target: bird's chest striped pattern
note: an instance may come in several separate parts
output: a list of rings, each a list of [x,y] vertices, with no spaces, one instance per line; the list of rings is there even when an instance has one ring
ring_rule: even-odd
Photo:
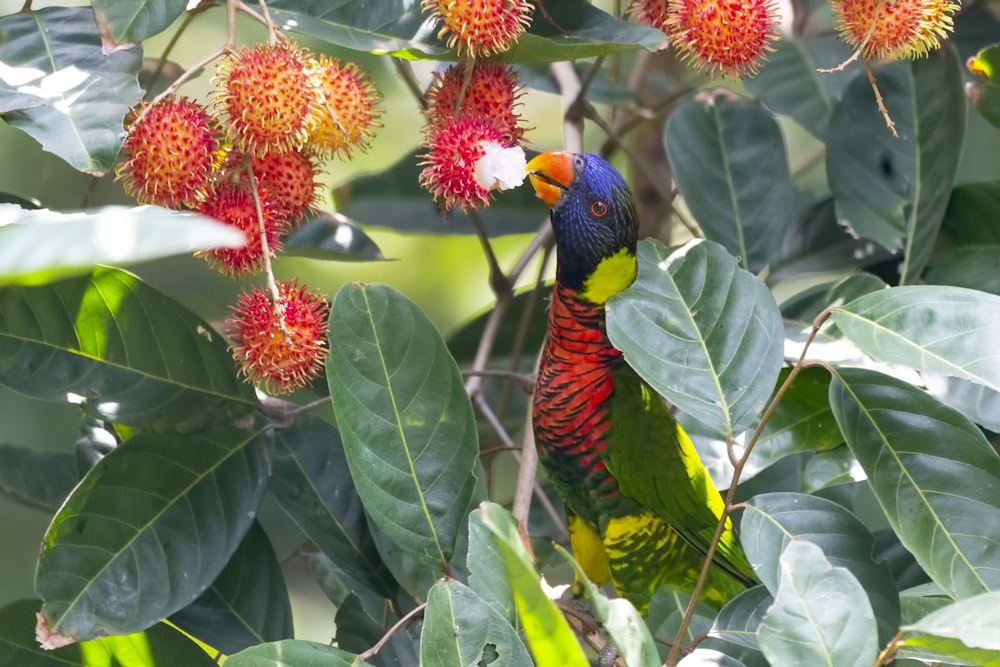
[[[548,334],[543,351],[533,402],[534,430],[540,458],[550,478],[573,511],[594,527],[599,525],[598,509],[618,499],[618,486],[608,471],[603,458],[611,428],[610,408],[614,384],[614,370],[621,362],[621,353],[610,345],[605,333],[603,307],[597,307],[577,299],[573,292],[556,283],[550,309]]]

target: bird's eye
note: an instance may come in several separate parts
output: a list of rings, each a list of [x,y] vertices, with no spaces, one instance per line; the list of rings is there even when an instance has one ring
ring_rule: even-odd
[[[608,211],[608,207],[606,203],[602,201],[596,201],[591,204],[590,212],[596,217],[602,217],[606,215]]]

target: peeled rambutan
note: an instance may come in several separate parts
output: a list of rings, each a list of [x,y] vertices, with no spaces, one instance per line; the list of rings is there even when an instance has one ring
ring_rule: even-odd
[[[263,261],[263,251],[257,209],[253,194],[246,183],[223,182],[206,200],[199,209],[202,213],[240,229],[246,235],[246,244],[241,248],[216,248],[202,253],[210,265],[228,276],[245,276],[261,268]],[[272,256],[281,250],[280,236],[288,231],[287,221],[276,215],[265,191],[260,189],[259,193],[268,249]]]
[[[216,104],[226,115],[225,127],[232,142],[240,150],[253,155],[286,152],[306,144],[319,104],[319,95],[310,83],[309,72],[313,59],[307,52],[290,43],[257,44],[253,49],[244,48],[222,60],[219,69]]]
[[[521,140],[525,129],[518,127],[519,117],[514,108],[520,95],[519,83],[516,72],[507,64],[500,62],[469,62],[472,68],[467,87],[465,83],[467,69],[461,65],[452,65],[442,74],[435,73],[435,79],[427,94],[428,108],[426,114],[431,125],[439,125],[454,117],[464,116],[485,118],[500,131],[509,143],[515,143]]]
[[[374,134],[373,128],[377,127],[381,109],[377,106],[380,96],[365,74],[352,62],[342,63],[338,60],[320,56],[310,69],[310,80],[319,100],[317,107],[313,114],[309,139],[310,149],[322,155],[340,154],[345,157],[350,157],[352,150],[358,148],[365,150]]]
[[[278,284],[278,303],[273,303],[270,294],[256,287],[241,294],[236,305],[231,308],[233,316],[226,321],[229,333],[233,341],[230,350],[241,374],[250,382],[273,394],[284,394],[306,385],[319,374],[326,357],[329,307],[325,297],[321,293],[301,287],[294,281]]]
[[[779,21],[777,6],[773,0],[671,0],[668,6],[665,30],[671,43],[681,57],[697,70],[708,70],[713,76],[718,73],[725,77],[737,77],[755,74],[768,51],[772,50],[771,44],[778,36],[777,28]]]
[[[125,191],[141,204],[154,204],[170,208],[195,207],[207,195],[213,171],[220,157],[217,134],[213,120],[207,110],[199,104],[182,97],[166,99],[146,109],[129,129],[123,145],[124,157],[117,167],[117,178],[122,179]]]
[[[490,190],[480,184],[476,176],[476,163],[487,154],[484,144],[491,143],[503,146],[503,133],[484,118],[458,117],[446,120],[443,124],[429,127],[422,146],[428,149],[421,164],[426,165],[419,177],[420,182],[446,210],[457,207],[463,210],[487,205],[491,198]]]
[[[838,28],[845,41],[860,51],[865,60],[885,60],[910,59],[924,55],[940,46],[940,42],[953,28],[952,14],[959,9],[960,3],[949,0],[834,0],[832,4],[838,19]]]
[[[531,23],[532,6],[524,0],[423,0],[422,9],[433,13],[443,24],[438,36],[442,38],[448,33],[447,44],[449,48],[457,47],[459,54],[473,58],[509,50]]]

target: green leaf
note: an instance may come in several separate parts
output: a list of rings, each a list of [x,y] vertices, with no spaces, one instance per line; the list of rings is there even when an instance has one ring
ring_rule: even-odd
[[[899,618],[899,598],[889,568],[883,563],[876,565],[871,558],[876,540],[858,519],[840,505],[822,498],[793,493],[769,493],[756,496],[747,501],[741,524],[743,546],[761,581],[774,596],[779,598],[782,582],[779,560],[790,541],[807,541],[819,547],[830,565],[846,569],[863,588],[869,600],[867,606],[873,610],[878,621],[879,642],[888,642],[896,632]]]
[[[77,667],[83,664],[79,645],[67,646],[53,650],[42,649],[35,637],[34,619],[40,605],[39,600],[21,599],[7,604],[0,609],[0,664],[21,667]]]
[[[254,522],[225,567],[209,588],[192,603],[170,617],[170,621],[186,632],[225,654],[231,654],[260,643],[288,638],[293,635],[292,613],[281,568],[269,539],[258,523]]]
[[[10,205],[0,205],[0,284],[40,284],[71,275],[89,273],[97,263],[120,265],[219,247],[238,248],[246,242],[243,233],[231,226],[194,213],[184,213],[151,206],[133,208],[113,206],[78,213],[66,214],[48,210],[26,210]]]
[[[547,597],[541,587],[539,574],[532,563],[519,534],[515,519],[502,506],[486,502],[481,505],[478,511],[483,524],[492,532],[500,548],[522,625],[523,631],[536,664],[541,665],[559,665],[563,667],[588,667],[589,663],[583,653],[578,641],[564,618],[552,600]]]
[[[434,326],[416,305],[400,293],[383,285],[347,284],[337,292],[330,311],[331,333],[327,375],[347,459],[358,492],[371,519],[397,547],[423,566],[441,574],[445,570],[474,499],[479,450],[475,419],[459,370]]]
[[[874,494],[903,545],[912,553],[929,576],[953,597],[966,598],[1000,586],[1000,546],[994,536],[1000,533],[1000,459],[977,427],[960,414],[909,384],[871,370],[837,368],[830,389],[831,406],[846,440],[865,471]]]
[[[992,592],[971,597],[940,608],[914,623],[902,627],[902,631],[920,633],[917,637],[906,637],[903,645],[924,647],[986,666],[1000,666],[1000,592]]]
[[[481,513],[474,510],[470,515],[468,527],[469,533],[469,546],[467,558],[467,567],[469,571],[468,583],[471,589],[488,604],[509,624],[515,628],[519,628],[511,585],[507,579],[503,559],[496,541],[483,523]]]
[[[974,81],[966,84],[965,93],[981,116],[992,126],[1000,128],[1000,85],[991,81],[982,82]]]
[[[659,667],[661,661],[648,627],[635,607],[625,598],[609,599],[603,595],[598,587],[588,579],[583,569],[564,548],[556,544],[557,551],[573,568],[576,574],[576,581],[582,584],[592,605],[595,616],[604,628],[622,660],[631,667]]]
[[[1000,215],[1000,180],[962,185],[953,189],[942,225],[942,236],[948,239],[956,247],[1000,246],[1000,228],[991,222]]]
[[[626,360],[651,387],[683,411],[707,426],[719,437],[735,436],[753,425],[772,392],[783,360],[781,315],[768,288],[762,281],[738,267],[736,260],[720,246],[709,241],[696,240],[672,251],[655,241],[642,241],[639,250],[639,277],[633,285],[608,301],[607,328],[611,343],[623,352]]]
[[[25,395],[45,400],[79,402],[87,413],[115,423],[158,430],[192,431],[251,412],[258,403],[252,387],[238,380],[226,342],[204,321],[176,302],[141,282],[136,276],[117,269],[99,266],[88,276],[67,279],[37,287],[0,287],[0,383]]]
[[[430,194],[419,185],[419,176],[423,168],[418,151],[407,155],[384,171],[355,179],[334,194],[342,213],[364,227],[382,227],[395,229],[405,233],[464,234],[476,234],[476,228],[469,216],[456,208],[444,215],[433,202]],[[477,212],[487,234],[493,236],[536,232],[540,224],[539,203],[531,188],[522,187],[498,195],[490,206]]]
[[[878,360],[906,365],[921,371],[939,373],[977,382],[995,391],[1000,390],[1000,365],[995,354],[996,342],[1000,336],[1000,296],[964,288],[940,286],[907,286],[877,291],[854,300],[833,312],[832,318],[843,334],[863,351]]]
[[[98,27],[106,32],[106,47],[109,51],[119,45],[132,46],[128,43],[141,42],[166,30],[184,11],[187,4],[186,0],[132,0],[125,2],[118,0],[94,0],[93,5]]]
[[[722,652],[714,649],[697,648],[682,659],[678,664],[679,667],[746,667],[745,663]]]
[[[946,285],[974,289],[1000,296],[1000,245],[991,247],[965,248],[952,249],[937,255],[928,268],[924,277],[925,282],[929,284]]]
[[[983,48],[978,51],[975,56],[969,58],[967,64],[969,71],[976,75],[984,77],[990,82],[1000,83],[1000,45],[994,44]]]
[[[371,663],[359,660],[356,655],[325,644],[302,640],[289,639],[255,646],[227,658],[225,663],[230,667],[372,667]]]
[[[269,430],[252,422],[245,428],[223,425],[195,435],[159,435],[141,431],[108,454],[86,476],[53,519],[43,541],[34,583],[44,602],[39,626],[43,637],[48,632],[77,640],[136,632],[189,605],[218,576],[250,526],[265,489],[269,470]]]
[[[441,25],[433,21],[430,14],[422,12],[420,4],[398,0],[384,0],[374,5],[358,0],[349,0],[332,6],[321,0],[275,0],[268,3],[275,21],[295,32],[305,34],[346,48],[413,59],[428,58],[435,60],[455,59],[458,54],[446,47],[444,40],[438,39]],[[562,0],[536,7],[530,28],[504,57],[513,63],[537,63],[579,59],[640,48],[654,49],[666,39],[662,32],[614,17],[581,0]]]
[[[369,261],[386,259],[375,242],[354,223],[344,216],[338,213],[321,212],[284,238],[284,249],[283,256],[292,256],[333,261]]]
[[[421,638],[421,665],[445,665],[457,667],[476,667],[483,664],[492,667],[520,667],[532,664],[526,648],[512,626],[488,603],[469,588],[457,581],[445,580],[432,587],[428,595],[425,617]]]
[[[870,667],[875,661],[877,646],[874,614],[862,587],[847,569],[831,565],[817,545],[803,540],[791,540],[783,550],[780,560],[780,574],[774,604],[760,623],[758,632],[760,647],[767,658],[773,665],[827,665],[839,667]]]
[[[218,664],[202,648],[174,628],[160,622],[145,631],[121,636],[105,637],[84,642],[80,646],[84,667],[148,667],[152,665],[184,665],[188,667],[212,667]]]
[[[845,445],[829,451],[821,452],[808,461],[803,472],[802,493],[811,494],[828,487],[866,480],[864,473],[849,447]]]
[[[851,50],[842,39],[834,36],[808,36],[796,38],[786,36],[777,42],[757,75],[743,80],[748,92],[775,113],[790,116],[814,136],[822,140],[825,136],[828,123],[835,103],[850,80],[861,71],[862,65],[858,60],[840,72],[822,72],[818,70],[834,68],[851,57]]]
[[[277,431],[272,476],[269,489],[277,502],[313,543],[336,563],[343,572],[382,597],[392,598],[399,588],[383,562],[374,544],[361,501],[354,486],[339,433],[334,427],[317,417],[297,417],[295,423],[288,428]]]
[[[708,635],[758,651],[757,631],[762,619],[775,600],[766,587],[761,585],[753,587],[741,593],[728,602],[719,613]]]
[[[946,46],[924,58],[873,68],[877,83],[900,137],[892,137],[877,107],[868,77],[857,77],[848,85],[830,120],[826,166],[830,186],[836,198],[837,217],[858,235],[904,253],[900,270],[900,284],[915,283],[931,255],[952,188],[964,139],[966,114],[960,66],[952,47]]]
[[[783,137],[775,118],[758,103],[748,100],[732,101],[720,94],[707,101],[687,100],[670,115],[664,131],[665,146],[680,193],[707,238],[720,244],[739,259],[741,267],[757,271],[771,260],[789,221],[794,204],[794,196]]]
[[[335,643],[344,650],[362,653],[377,644],[386,633],[387,628],[371,618],[364,608],[358,596],[350,593],[338,607],[335,619],[336,632]],[[372,660],[376,667],[406,667],[417,664],[418,659],[416,646],[409,633],[405,630],[394,633],[388,642]]]
[[[921,376],[928,392],[942,402],[960,412],[974,422],[994,432],[1000,432],[1000,392],[967,380],[924,372]]]
[[[16,13],[0,18],[0,59],[9,71],[0,81],[0,113],[10,125],[27,133],[47,151],[56,155],[78,170],[99,176],[111,170],[124,137],[122,122],[129,109],[142,96],[136,80],[142,59],[142,49],[137,47],[104,55],[100,38],[94,24],[94,12],[88,7],[51,7],[29,12]]]
[[[55,512],[79,480],[80,476],[77,469],[76,456],[71,453],[51,451],[41,451],[26,447],[0,442],[0,494],[27,506],[50,512]]]

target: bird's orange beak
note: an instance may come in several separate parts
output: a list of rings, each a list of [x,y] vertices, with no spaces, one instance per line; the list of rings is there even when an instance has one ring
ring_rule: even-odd
[[[536,192],[538,198],[551,207],[556,205],[566,190],[572,183],[575,177],[573,168],[574,154],[563,151],[553,151],[540,154],[531,160],[526,167],[530,181]]]

